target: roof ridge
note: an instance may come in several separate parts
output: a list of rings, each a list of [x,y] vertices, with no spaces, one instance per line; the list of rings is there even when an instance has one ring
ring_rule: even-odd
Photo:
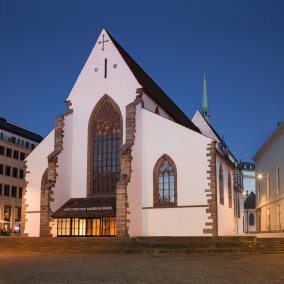
[[[130,69],[137,80],[144,89],[147,94],[156,102],[168,112],[176,121],[178,123],[196,132],[201,133],[198,127],[194,125],[194,124],[188,117],[175,103],[159,86],[143,69],[127,52],[111,35],[106,29],[105,30],[112,41]]]

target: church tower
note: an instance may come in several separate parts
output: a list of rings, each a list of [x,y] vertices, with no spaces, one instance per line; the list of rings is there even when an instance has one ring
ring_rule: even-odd
[[[209,124],[210,123],[210,119],[208,103],[207,96],[206,78],[205,73],[204,72],[203,89],[202,106],[202,115],[206,120]]]

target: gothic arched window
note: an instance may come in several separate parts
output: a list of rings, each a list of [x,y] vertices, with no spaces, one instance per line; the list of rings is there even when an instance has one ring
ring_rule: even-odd
[[[254,222],[255,224],[254,219],[254,215],[255,214],[251,213],[249,215],[249,226],[254,226]]]
[[[231,174],[229,170],[228,175],[228,194],[229,204],[229,208],[232,208],[232,189]]]
[[[89,169],[88,172],[88,184],[89,186],[88,195],[109,194],[116,194],[116,185],[120,177],[120,152],[122,140],[122,120],[119,108],[109,96],[105,95],[96,106],[91,116],[89,123],[89,140],[88,165]]]
[[[154,189],[153,202],[155,207],[169,207],[177,205],[177,172],[175,164],[171,158],[167,155],[163,155],[156,163],[154,168],[153,179],[154,184],[153,189]]]
[[[219,171],[219,188],[220,200],[220,204],[223,204],[224,206],[224,183],[223,172],[222,165],[220,162]]]

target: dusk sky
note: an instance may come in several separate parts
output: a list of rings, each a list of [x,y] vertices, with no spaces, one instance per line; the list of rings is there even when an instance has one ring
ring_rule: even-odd
[[[65,101],[102,28],[105,27],[109,32],[181,109],[191,118],[202,103],[202,92],[203,70],[206,70],[208,98],[212,125],[220,135],[224,135],[225,141],[238,159],[250,160],[259,147],[275,128],[278,122],[284,120],[284,1],[241,0],[237,1],[229,0],[220,1],[204,0],[122,1],[94,1],[80,0],[56,1],[0,0],[0,116],[24,126],[44,137],[54,126],[54,117],[65,112]]]

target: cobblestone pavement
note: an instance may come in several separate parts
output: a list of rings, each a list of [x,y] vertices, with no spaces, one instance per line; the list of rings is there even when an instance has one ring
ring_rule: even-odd
[[[128,283],[153,283],[157,284],[168,283],[278,283],[284,283],[284,255],[279,254],[255,255],[239,255],[197,256],[123,255],[68,254],[50,254],[36,253],[14,254],[6,254],[0,253],[0,283],[104,283],[117,283],[121,284]]]

